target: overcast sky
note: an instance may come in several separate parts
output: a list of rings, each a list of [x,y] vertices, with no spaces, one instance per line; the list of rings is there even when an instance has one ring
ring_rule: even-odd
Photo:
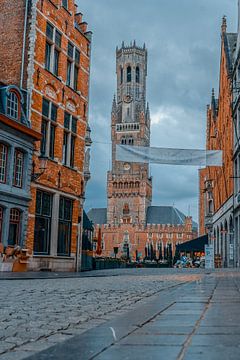
[[[116,45],[120,46],[123,40],[127,43],[135,39],[140,47],[145,41],[148,51],[148,65],[147,96],[150,106],[152,124],[151,129],[151,145],[161,147],[194,148],[205,148],[206,105],[210,102],[212,86],[216,88],[218,94],[218,85],[220,50],[220,35],[222,16],[227,15],[228,32],[237,32],[237,0],[82,0],[78,0],[79,8],[93,33],[90,99],[90,124],[92,131],[91,170],[92,178],[88,184],[86,198],[86,209],[93,207],[106,207],[106,173],[110,166],[111,158],[110,128],[112,99],[116,89],[115,58]],[[150,170],[153,177],[153,205],[174,205],[188,215],[189,209],[195,220],[198,220],[198,171],[196,167],[153,165]]]

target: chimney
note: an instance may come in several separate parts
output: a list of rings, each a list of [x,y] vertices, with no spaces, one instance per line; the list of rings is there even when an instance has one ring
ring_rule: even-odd
[[[77,13],[75,13],[75,19],[76,23],[80,26],[81,22],[82,24],[82,20],[83,14],[79,12]]]

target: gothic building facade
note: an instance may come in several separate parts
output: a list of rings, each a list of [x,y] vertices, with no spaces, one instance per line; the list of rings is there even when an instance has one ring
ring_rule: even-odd
[[[150,147],[150,115],[149,106],[146,100],[147,54],[146,46],[138,47],[135,42],[129,46],[122,44],[121,49],[117,48],[116,55],[117,93],[113,100],[111,119],[112,163],[112,170],[107,173],[107,209],[91,209],[88,214],[95,226],[96,235],[101,228],[102,238],[102,248],[104,256],[112,256],[115,247],[119,249],[118,256],[126,255],[126,251],[133,258],[144,258],[151,248],[156,254],[168,244],[172,244],[174,249],[176,243],[191,240],[196,234],[196,224],[193,224],[191,217],[187,217],[174,207],[152,206],[152,179],[149,173],[149,166],[145,163],[129,163],[116,160],[116,144]]]
[[[223,154],[223,163],[222,167],[209,167],[200,170],[199,174],[200,184],[200,205],[199,212],[200,234],[208,233],[209,237],[209,242],[214,245],[215,254],[222,257],[222,265],[226,267],[232,266],[236,266],[239,260],[236,250],[236,246],[237,236],[234,237],[234,223],[233,219],[234,205],[233,197],[234,187],[233,176],[234,178],[233,145],[233,141],[236,123],[234,124],[232,113],[232,74],[234,63],[234,55],[237,39],[237,33],[227,33],[227,27],[226,18],[223,17],[221,33],[221,53],[219,83],[219,93],[217,98],[213,91],[210,105],[207,106],[206,150],[222,150]],[[240,182],[235,175],[235,183]]]

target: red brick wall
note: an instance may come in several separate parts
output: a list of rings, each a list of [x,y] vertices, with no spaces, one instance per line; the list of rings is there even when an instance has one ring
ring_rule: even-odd
[[[12,1],[6,0],[1,0],[0,9],[0,77],[0,81],[8,84],[12,84],[19,85],[20,83],[21,66],[22,58],[23,36],[24,21],[25,7],[25,0]]]
[[[75,253],[76,249],[77,227],[78,218],[81,213],[80,197],[82,193],[83,172],[85,145],[85,136],[87,124],[87,115],[84,115],[84,106],[88,107],[89,75],[90,61],[88,51],[90,42],[85,33],[87,29],[87,24],[82,22],[82,15],[78,14],[76,18],[82,31],[77,30],[74,25],[76,8],[73,0],[69,0],[69,7],[68,11],[62,7],[60,0],[37,2],[36,29],[36,39],[33,63],[34,68],[32,88],[29,74],[28,63],[25,64],[25,75],[24,82],[28,87],[32,96],[30,118],[33,129],[41,133],[42,111],[42,101],[44,97],[56,104],[58,108],[57,124],[55,138],[55,160],[47,160],[47,168],[43,175],[33,184],[31,189],[32,199],[30,204],[27,243],[28,248],[33,249],[36,189],[38,187],[46,191],[59,194],[74,199],[71,252]],[[24,0],[15,1],[1,0],[0,27],[0,80],[5,82],[19,85],[21,68],[22,48],[25,2]],[[46,25],[48,20],[62,35],[62,42],[59,63],[59,73],[58,78],[45,69]],[[62,159],[64,112],[66,110],[78,119],[77,134],[75,148],[74,170],[62,165]],[[69,39],[80,51],[80,66],[78,78],[78,87],[79,93],[66,85],[67,61],[67,47]],[[38,160],[40,145],[38,141],[33,159],[36,165],[35,172],[39,172]],[[29,31],[26,45],[27,61],[31,58],[29,51]],[[28,31],[30,30],[30,19],[32,12],[29,10]],[[61,175],[59,181],[59,171]],[[71,107],[67,106],[71,103]]]
[[[120,249],[123,244],[124,236],[125,232],[128,232],[129,236],[129,240],[131,244],[130,255],[135,260],[136,250],[137,250],[139,254],[142,254],[141,258],[145,258],[145,247],[147,242],[151,239],[153,242],[153,247],[156,251],[156,242],[161,241],[165,247],[169,243],[171,243],[173,247],[173,256],[175,253],[175,248],[177,243],[181,243],[192,240],[197,237],[197,232],[192,231],[192,218],[190,217],[185,219],[186,220],[184,225],[175,226],[163,225],[149,225],[146,227],[142,226],[134,226],[131,224],[122,224],[116,227],[110,227],[107,225],[102,225],[101,228],[102,237],[104,241],[104,249],[102,252],[102,256],[110,257],[113,256],[113,249],[115,246],[119,247],[118,257],[121,257],[122,254]],[[98,231],[99,227],[95,225],[95,238],[99,237],[98,236]],[[182,235],[182,237],[178,237],[178,233]]]
[[[207,115],[207,122],[206,145],[207,150],[217,150],[219,149],[223,151],[223,167],[209,167],[200,171],[200,215],[199,213],[200,231],[201,235],[205,233],[204,220],[205,207],[204,198],[204,180],[213,180],[213,188],[214,212],[218,211],[222,206],[233,194],[233,163],[232,159],[233,153],[233,130],[232,109],[231,105],[232,97],[231,84],[227,67],[226,53],[225,52],[223,39],[222,37],[220,68],[219,88],[218,111],[217,117],[214,117],[213,104],[208,108]]]

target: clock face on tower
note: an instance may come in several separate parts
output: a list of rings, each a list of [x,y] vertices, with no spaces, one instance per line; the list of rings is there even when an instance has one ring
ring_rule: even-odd
[[[125,171],[129,171],[131,167],[129,163],[124,163],[124,165],[123,166]]]
[[[131,95],[125,95],[124,98],[124,102],[127,103],[131,103],[132,102],[132,98]]]

